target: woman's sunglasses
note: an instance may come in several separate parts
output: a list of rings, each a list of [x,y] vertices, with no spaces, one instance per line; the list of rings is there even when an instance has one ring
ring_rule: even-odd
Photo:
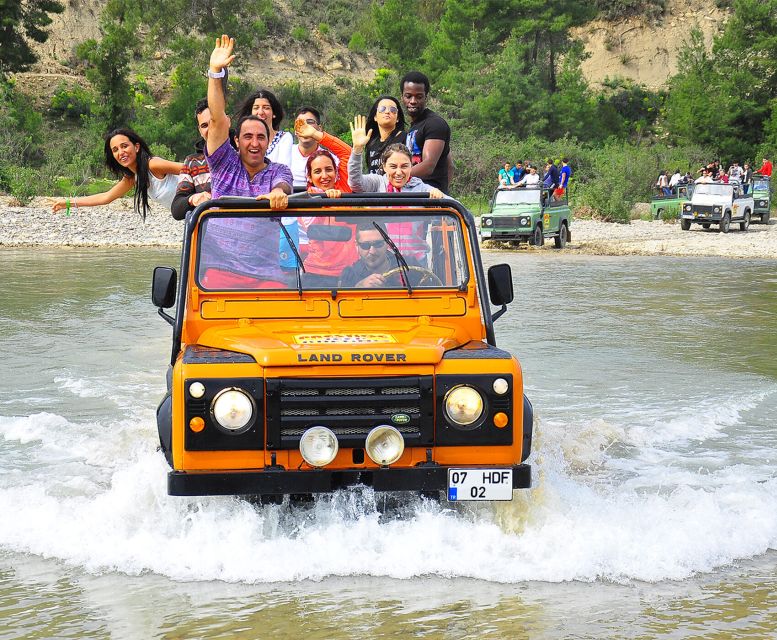
[[[377,112],[379,113],[383,113],[387,111],[387,109],[390,113],[394,114],[398,113],[398,111],[397,107],[393,106],[388,106],[382,105],[378,107]]]
[[[358,242],[358,246],[364,251],[368,251],[372,248],[379,249],[385,246],[385,240],[376,240],[374,241]]]

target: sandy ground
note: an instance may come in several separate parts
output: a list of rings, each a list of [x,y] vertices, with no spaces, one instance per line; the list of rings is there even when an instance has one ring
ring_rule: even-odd
[[[183,223],[172,219],[168,211],[160,208],[153,208],[144,224],[134,212],[130,200],[120,200],[106,207],[73,209],[68,216],[63,211],[53,215],[42,200],[34,201],[30,207],[9,207],[9,201],[0,199],[0,247],[21,246],[179,246],[182,237]],[[564,251],[592,255],[659,255],[682,256],[718,256],[734,258],[777,258],[777,224],[752,224],[747,232],[741,232],[737,223],[728,234],[719,233],[715,227],[706,231],[696,224],[688,231],[681,231],[679,224],[637,220],[627,225],[576,219],[572,225],[572,240]],[[548,240],[543,248],[520,246],[517,251],[554,252],[553,241]]]

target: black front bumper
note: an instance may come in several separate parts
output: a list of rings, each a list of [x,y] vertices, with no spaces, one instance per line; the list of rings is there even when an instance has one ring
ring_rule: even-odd
[[[303,471],[267,470],[252,472],[220,472],[216,473],[171,471],[168,475],[168,494],[180,496],[223,495],[273,495],[327,493],[357,485],[371,486],[375,491],[436,491],[447,490],[447,466],[421,466],[411,468],[391,468],[335,470],[320,469]],[[529,488],[531,484],[531,466],[526,464],[513,465],[513,488]],[[471,465],[478,468],[483,465]]]

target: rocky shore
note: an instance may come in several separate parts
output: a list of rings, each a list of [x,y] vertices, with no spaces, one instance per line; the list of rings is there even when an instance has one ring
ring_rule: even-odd
[[[0,247],[51,246],[179,246],[184,223],[172,219],[169,211],[154,206],[144,224],[133,210],[131,201],[123,199],[104,207],[72,209],[68,215],[63,211],[53,214],[44,199],[37,199],[27,207],[12,206],[10,200],[0,201]],[[598,222],[590,220],[575,220],[572,225],[572,241],[564,251],[595,255],[637,255],[716,256],[735,258],[777,258],[777,225],[752,224],[748,232],[740,232],[736,224],[729,234],[721,234],[716,229],[704,230],[695,224],[690,231],[682,232],[678,224],[637,220],[628,225]],[[521,246],[519,250],[553,252],[551,240],[542,248]]]

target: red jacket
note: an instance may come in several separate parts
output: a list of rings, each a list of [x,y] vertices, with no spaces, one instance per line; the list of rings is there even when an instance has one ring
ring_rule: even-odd
[[[756,172],[764,176],[772,176],[772,162],[768,160],[764,160],[764,161],[760,169]]]

